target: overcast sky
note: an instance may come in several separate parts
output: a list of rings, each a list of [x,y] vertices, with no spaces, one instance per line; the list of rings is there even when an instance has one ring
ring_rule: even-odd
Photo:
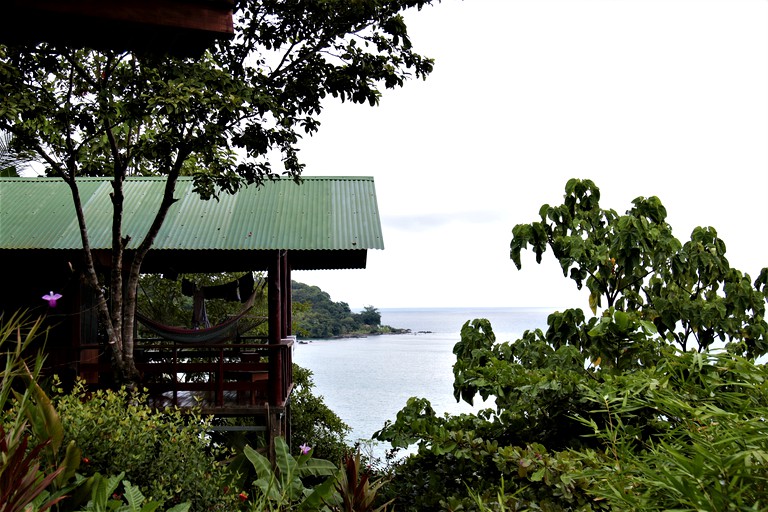
[[[331,103],[325,109],[319,134],[302,144],[302,156],[307,165],[306,175],[374,175],[386,250],[368,252],[368,269],[294,273],[294,279],[323,288],[336,301],[345,301],[352,307],[566,306],[587,308],[586,295],[564,278],[550,252],[539,266],[528,253],[519,272],[508,257],[512,226],[535,221],[541,204],[561,204],[566,181],[572,177],[592,179],[602,191],[601,206],[625,213],[634,197],[657,195],[666,207],[675,235],[685,243],[695,225],[713,225],[727,245],[730,264],[755,278],[768,259],[768,2],[762,0],[448,0],[405,16],[415,49],[435,59],[435,70],[426,81],[410,81],[403,89],[386,91],[378,107]]]

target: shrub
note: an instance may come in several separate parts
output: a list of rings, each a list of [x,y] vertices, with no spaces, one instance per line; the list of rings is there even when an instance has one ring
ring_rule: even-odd
[[[82,451],[83,461],[79,471],[86,476],[98,472],[105,475],[125,474],[125,478],[143,490],[151,498],[168,506],[183,502],[190,502],[192,511],[215,510],[232,510],[237,499],[235,492],[228,492],[228,474],[221,460],[225,454],[213,444],[205,433],[210,423],[195,412],[188,413],[177,410],[156,411],[145,405],[146,397],[140,393],[130,393],[125,389],[87,393],[82,383],[78,383],[70,394],[56,396],[55,403],[64,424],[65,441],[74,440]]]

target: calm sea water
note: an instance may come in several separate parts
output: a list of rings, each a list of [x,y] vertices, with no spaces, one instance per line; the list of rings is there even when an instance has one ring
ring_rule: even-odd
[[[367,440],[389,420],[393,420],[409,398],[415,396],[429,399],[438,414],[472,412],[474,408],[463,402],[457,403],[453,396],[453,381],[452,366],[456,360],[451,350],[460,337],[460,329],[467,320],[484,317],[490,320],[498,341],[516,340],[525,330],[536,328],[546,329],[546,318],[554,309],[538,308],[437,308],[433,309],[380,309],[383,325],[411,329],[412,334],[371,336],[364,338],[321,340],[305,340],[295,348],[294,362],[314,372],[315,393],[324,397],[326,404],[352,428],[350,440]]]

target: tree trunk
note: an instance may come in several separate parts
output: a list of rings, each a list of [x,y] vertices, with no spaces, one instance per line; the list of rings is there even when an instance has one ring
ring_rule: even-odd
[[[139,373],[135,367],[134,352],[135,314],[137,303],[138,288],[142,264],[164,222],[170,207],[177,201],[174,197],[175,188],[182,165],[188,154],[179,154],[173,169],[169,172],[166,182],[163,198],[150,228],[134,254],[127,273],[122,273],[123,280],[122,284],[124,293],[122,299],[122,356],[124,369],[132,373],[128,375],[139,377]]]
[[[151,227],[135,252],[127,272],[124,270],[125,252],[131,237],[122,237],[123,201],[123,183],[125,174],[116,168],[116,176],[112,183],[113,189],[111,196],[113,208],[112,241],[110,279],[110,301],[105,295],[99,279],[89,239],[87,227],[74,171],[59,172],[69,186],[71,191],[79,225],[85,263],[84,273],[87,284],[94,290],[97,296],[98,317],[105,329],[112,356],[114,373],[118,383],[137,386],[142,378],[135,365],[134,350],[135,311],[137,302],[138,286],[143,260],[150,249],[163,223],[170,208],[176,200],[174,196],[175,188],[182,164],[188,154],[178,154],[173,170],[168,175],[163,198]]]

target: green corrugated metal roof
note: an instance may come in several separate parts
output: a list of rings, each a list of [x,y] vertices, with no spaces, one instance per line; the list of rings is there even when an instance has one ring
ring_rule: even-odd
[[[193,191],[192,178],[179,178],[175,195],[178,200],[171,208],[153,246],[157,250],[263,250],[280,249],[313,250],[351,250],[384,249],[373,177],[305,177],[301,186],[289,180],[270,181],[260,188],[249,187],[234,195],[222,194],[219,200],[202,200]],[[69,250],[82,248],[70,190],[62,180],[55,178],[0,178],[0,249],[40,249]],[[129,249],[137,246],[150,226],[163,193],[165,179],[161,177],[127,178],[125,185],[125,214],[123,236],[131,236]],[[79,180],[79,188],[93,249],[108,249],[111,245],[112,206],[110,198],[111,184],[106,178],[84,178]]]

